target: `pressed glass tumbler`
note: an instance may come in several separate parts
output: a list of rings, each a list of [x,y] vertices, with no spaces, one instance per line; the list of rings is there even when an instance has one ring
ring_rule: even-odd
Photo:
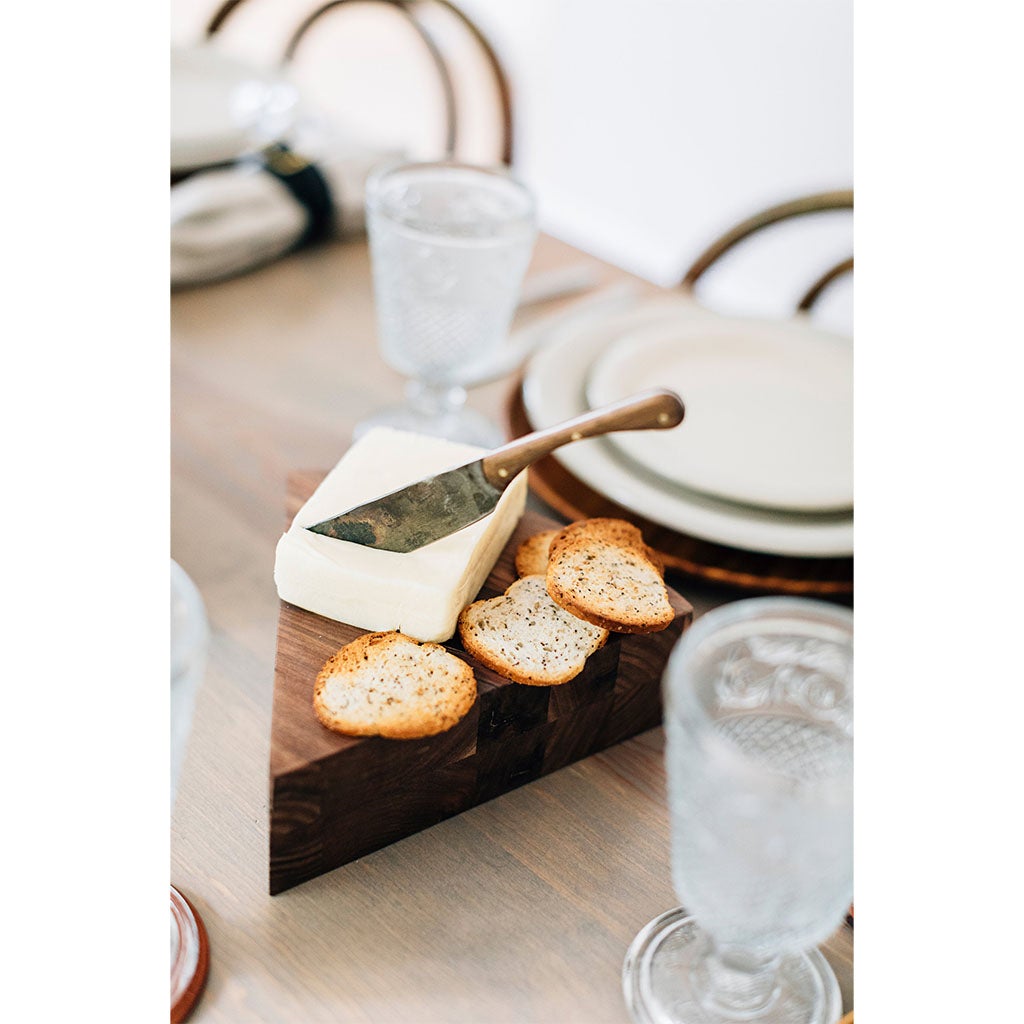
[[[357,426],[357,436],[373,425],[385,425],[491,447],[501,443],[502,434],[488,418],[465,407],[466,386],[495,361],[504,347],[536,236],[534,201],[529,191],[504,169],[443,162],[392,165],[379,170],[368,180],[366,205],[381,356],[388,365],[410,379],[404,405],[380,412]]]
[[[743,1021],[801,1024],[834,1024],[841,1012],[835,975],[815,947],[839,925],[852,898],[852,770],[853,762],[852,613],[820,602],[786,598],[758,598],[730,604],[704,615],[680,640],[670,658],[664,679],[667,778],[671,820],[673,885],[684,906],[664,913],[639,932],[627,956],[623,976],[625,998],[635,1021],[680,1024]]]

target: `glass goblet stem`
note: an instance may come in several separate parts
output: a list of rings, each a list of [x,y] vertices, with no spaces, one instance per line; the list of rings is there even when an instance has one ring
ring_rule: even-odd
[[[466,404],[467,392],[462,386],[419,380],[412,380],[407,383],[405,390],[406,397],[410,405],[418,412],[428,417],[436,417],[458,412]]]
[[[777,954],[760,952],[746,948],[715,944],[709,937],[705,950],[694,966],[694,986],[706,1008],[728,1018],[739,1020],[751,1019],[769,1007],[778,995],[776,976],[780,958]]]

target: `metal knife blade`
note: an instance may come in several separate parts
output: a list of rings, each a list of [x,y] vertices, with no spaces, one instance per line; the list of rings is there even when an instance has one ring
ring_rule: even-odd
[[[380,549],[405,553],[447,536],[476,522],[494,510],[503,492],[489,482],[483,472],[481,459],[398,489],[337,516],[308,527],[311,532]]]
[[[526,467],[565,444],[619,430],[665,429],[677,426],[684,419],[684,406],[678,395],[666,389],[655,389],[601,408],[514,441],[460,467],[456,467],[398,489],[334,517],[305,528],[315,533],[375,548],[403,553],[413,551],[473,524],[493,511],[506,487]]]

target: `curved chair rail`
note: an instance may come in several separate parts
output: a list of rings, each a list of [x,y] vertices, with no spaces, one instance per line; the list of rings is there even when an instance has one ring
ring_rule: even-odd
[[[448,0],[328,0],[305,16],[288,39],[283,52],[282,63],[287,64],[294,60],[300,44],[312,27],[331,11],[355,3],[372,3],[392,8],[412,27],[430,57],[441,87],[445,120],[445,157],[454,157],[459,135],[459,124],[455,86],[449,65],[435,35],[430,30],[425,16],[432,6],[446,11],[462,25],[482,52],[494,80],[497,93],[501,128],[500,141],[500,161],[506,165],[511,165],[513,154],[513,122],[511,92],[507,76],[490,42],[465,13]],[[244,0],[225,0],[208,21],[204,31],[207,38],[214,37]]]
[[[707,247],[693,263],[683,277],[682,286],[692,288],[708,269],[730,250],[757,232],[780,222],[827,211],[853,209],[854,195],[852,190],[835,190],[802,197],[772,206],[740,222]],[[810,309],[828,285],[841,275],[853,271],[853,261],[852,256],[833,267],[815,281],[802,298],[798,306],[800,310]]]

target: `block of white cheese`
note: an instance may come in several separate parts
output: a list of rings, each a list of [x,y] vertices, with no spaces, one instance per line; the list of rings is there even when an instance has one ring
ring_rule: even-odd
[[[353,445],[307,501],[277,545],[274,576],[279,596],[284,600],[326,617],[373,631],[395,629],[423,641],[444,641],[453,636],[460,611],[473,601],[523,514],[527,490],[526,472],[521,474],[507,488],[494,511],[475,524],[412,552],[399,553],[375,549],[313,533],[304,528],[341,513],[402,486],[480,457],[484,449],[417,434],[380,427],[370,430]]]

